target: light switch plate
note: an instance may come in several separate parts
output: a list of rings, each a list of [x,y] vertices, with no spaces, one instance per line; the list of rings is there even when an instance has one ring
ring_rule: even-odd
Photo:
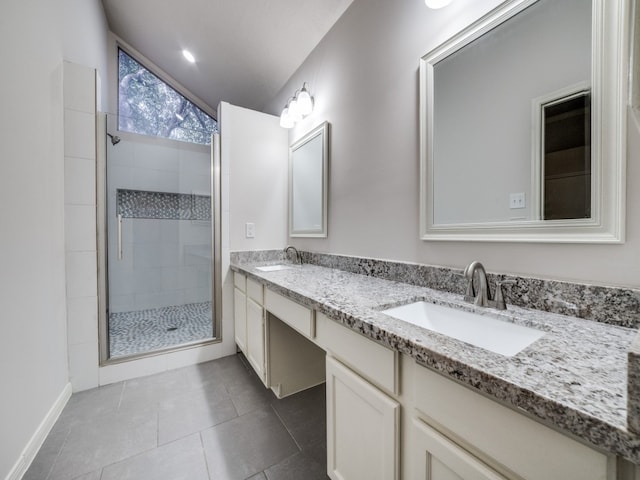
[[[245,230],[246,238],[255,238],[255,224],[249,222],[245,224]]]
[[[526,207],[525,194],[526,193],[513,193],[509,194],[509,208],[512,209],[522,209]]]

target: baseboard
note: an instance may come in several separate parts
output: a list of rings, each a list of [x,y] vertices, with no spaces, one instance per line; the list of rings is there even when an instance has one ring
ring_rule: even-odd
[[[33,461],[35,457],[72,394],[72,387],[70,383],[67,383],[63,390],[50,409],[36,430],[23,450],[20,456],[4,480],[20,480],[24,475]]]

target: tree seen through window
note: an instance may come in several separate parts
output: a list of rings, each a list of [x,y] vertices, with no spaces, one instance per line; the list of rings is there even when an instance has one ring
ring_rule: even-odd
[[[157,136],[195,143],[204,144],[211,144],[211,134],[217,132],[217,122],[211,117],[127,54],[120,48],[119,53],[119,85],[118,126],[119,130],[146,135]]]

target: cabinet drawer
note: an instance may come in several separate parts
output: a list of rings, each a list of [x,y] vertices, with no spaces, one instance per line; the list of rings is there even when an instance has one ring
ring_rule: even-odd
[[[265,295],[265,308],[274,315],[297,331],[310,338],[315,338],[315,324],[313,312],[312,310],[266,288]]]
[[[319,312],[317,324],[317,343],[361,375],[378,386],[393,394],[398,394],[398,355],[395,351],[385,347],[335,322]]]
[[[415,386],[415,404],[418,410],[424,414],[428,423],[444,426],[456,442],[499,470],[505,469],[529,480],[548,479],[602,480],[608,478],[608,462],[613,461],[613,457],[595,450],[521,414],[424,367],[416,365]]]
[[[237,288],[244,293],[246,293],[246,276],[243,274],[236,272],[234,272],[234,284],[236,288]]]
[[[439,432],[420,420],[413,419],[413,432],[412,447],[416,450],[414,467],[416,470],[410,478],[429,480],[427,479],[453,478],[486,480],[507,480],[506,478],[457,445]]]
[[[263,285],[247,277],[247,293],[248,297],[252,299],[260,305],[264,305]]]

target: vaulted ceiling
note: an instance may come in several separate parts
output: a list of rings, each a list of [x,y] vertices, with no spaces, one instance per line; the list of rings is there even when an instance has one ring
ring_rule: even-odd
[[[158,66],[196,96],[215,109],[220,100],[258,110],[277,94],[286,82],[354,0],[124,0],[102,0],[111,31]],[[188,63],[181,54],[183,48],[191,51],[197,60],[194,64]]]

